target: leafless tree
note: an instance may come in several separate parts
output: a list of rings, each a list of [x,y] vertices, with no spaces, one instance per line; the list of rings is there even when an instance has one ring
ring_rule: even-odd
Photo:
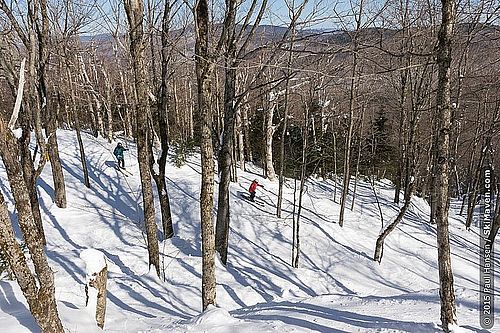
[[[438,119],[438,143],[436,149],[436,157],[437,175],[435,184],[436,202],[436,213],[438,258],[440,289],[442,327],[445,332],[449,332],[449,326],[456,324],[456,315],[455,300],[449,238],[448,219],[449,183],[449,163],[448,159],[450,150],[451,108],[450,83],[450,72],[453,30],[455,19],[456,0],[443,0],[441,22],[438,38],[437,53],[438,79],[436,103]]]
[[[12,132],[3,119],[0,119],[0,155],[6,170],[11,190],[15,203],[19,226],[22,232],[25,243],[28,248],[34,268],[34,273],[30,268],[26,258],[15,236],[13,225],[3,194],[0,194],[0,249],[5,256],[28,303],[31,312],[42,332],[64,332],[58,313],[55,297],[54,277],[46,257],[43,239],[35,222],[33,216],[30,197],[27,184],[23,175],[23,169],[20,162],[17,142]]]
[[[212,135],[212,116],[213,114],[211,102],[211,77],[214,66],[213,60],[209,51],[209,24],[210,20],[209,9],[207,0],[197,0],[194,9],[196,28],[195,57],[197,81],[198,85],[197,90],[198,107],[201,117],[201,129],[202,133],[201,150],[202,177],[200,203],[201,219],[202,245],[202,306],[204,311],[210,305],[215,304],[216,300],[215,252],[215,240],[213,216],[214,169]]]
[[[149,258],[149,265],[154,267],[156,272],[160,277],[159,250],[153,195],[150,172],[150,157],[148,147],[150,143],[148,136],[148,127],[149,101],[146,77],[145,57],[144,55],[145,43],[143,31],[143,4],[142,0],[126,0],[124,4],[129,26],[130,50],[132,61],[136,94],[137,98],[136,103],[136,119],[137,129],[136,133],[137,139],[138,159],[142,189],[144,216],[144,221],[146,229]]]

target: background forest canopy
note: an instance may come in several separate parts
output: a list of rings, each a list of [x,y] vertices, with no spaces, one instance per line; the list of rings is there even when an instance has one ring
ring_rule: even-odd
[[[285,175],[298,177],[303,147],[307,150],[307,173],[328,177],[342,173],[346,150],[351,150],[350,166],[360,174],[389,178],[400,188],[405,188],[413,175],[417,180],[417,192],[426,195],[432,180],[432,154],[436,140],[436,119],[435,104],[437,73],[435,50],[440,16],[440,1],[366,1],[342,2],[305,0],[301,1],[242,2],[238,5],[236,22],[237,48],[236,100],[237,110],[233,158],[237,160],[252,161],[266,167],[266,154],[273,156],[274,167],[280,167],[277,153],[283,140],[285,152],[283,162]],[[126,21],[122,1],[102,2],[47,1],[46,26],[39,18],[45,14],[38,5],[42,0],[32,2],[0,0],[0,67],[1,111],[6,120],[13,109],[21,60],[41,60],[41,66],[27,72],[27,83],[31,81],[46,104],[41,115],[55,114],[59,128],[73,128],[77,120],[82,129],[112,139],[113,133],[122,131],[126,136],[135,136],[133,72],[131,65]],[[467,190],[476,171],[481,165],[486,146],[497,152],[500,111],[500,36],[498,0],[483,1],[460,1],[457,5],[457,20],[454,32],[451,72],[452,126],[451,132],[452,194],[458,196]],[[194,53],[195,33],[191,1],[145,1],[144,31],[149,101],[152,110],[150,118],[155,118],[162,85],[159,68],[166,65],[169,75],[166,83],[169,140],[179,160],[200,142],[200,116],[197,110]],[[213,119],[213,139],[216,149],[223,131],[225,70],[229,65],[226,49],[216,53],[224,17],[224,2],[211,2],[210,46],[215,67],[211,80]],[[36,78],[42,66],[45,74],[45,93],[40,92]],[[265,8],[259,27],[252,25],[262,4]],[[41,40],[46,43],[43,54],[36,54]]]

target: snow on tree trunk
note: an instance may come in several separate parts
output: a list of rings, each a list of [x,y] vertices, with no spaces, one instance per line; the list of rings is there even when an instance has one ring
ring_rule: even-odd
[[[80,258],[85,262],[87,271],[86,276],[86,283],[85,287],[86,297],[86,306],[89,312],[96,315],[95,316],[97,324],[101,329],[104,327],[106,307],[107,281],[107,264],[105,255],[100,251],[92,249],[85,249],[80,254]]]
[[[22,167],[17,154],[18,146],[15,138],[4,122],[0,118],[0,155],[6,171],[17,213],[17,221],[31,258],[31,265],[29,266],[14,235],[13,225],[3,196],[0,193],[0,246],[6,254],[9,264],[15,275],[18,283],[29,305],[30,311],[43,332],[64,332],[58,313],[55,297],[54,275],[48,263],[44,246],[44,242],[34,220],[29,193],[23,175]],[[34,271],[30,270],[30,266],[34,267]]]

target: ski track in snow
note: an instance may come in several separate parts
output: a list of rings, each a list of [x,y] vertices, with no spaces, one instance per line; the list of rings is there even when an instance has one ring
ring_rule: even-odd
[[[333,202],[334,182],[310,179],[307,184],[300,233],[301,240],[300,269],[290,267],[293,199],[293,181],[286,182],[282,219],[275,217],[278,184],[261,178],[261,170],[248,164],[248,172],[238,171],[238,182],[231,185],[231,227],[228,266],[224,267],[217,259],[217,307],[211,307],[201,314],[201,246],[198,197],[201,174],[199,158],[191,157],[181,169],[168,164],[166,174],[176,236],[160,243],[161,259],[165,282],[148,271],[148,258],[142,219],[140,183],[135,144],[127,142],[129,150],[125,154],[128,177],[114,168],[112,152],[115,144],[83,134],[92,189],[84,187],[75,133],[60,129],[58,137],[66,184],[68,207],[60,210],[51,200],[53,192],[50,164],[46,166],[37,184],[47,240],[47,255],[55,273],[56,295],[61,318],[68,332],[99,332],[92,315],[85,308],[85,263],[79,256],[87,248],[100,250],[108,260],[108,303],[104,330],[108,332],[194,332],[232,333],[291,332],[440,332],[436,235],[435,227],[427,224],[429,209],[425,201],[415,197],[402,223],[386,240],[382,265],[372,260],[376,237],[382,228],[378,208],[369,183],[359,182],[354,210],[347,209],[343,229],[337,225],[339,205]],[[477,225],[469,232],[465,230],[463,217],[458,216],[459,203],[451,202],[450,228],[458,319],[460,327],[455,332],[487,332],[480,328],[477,305],[479,268],[478,263],[479,239]],[[6,333],[39,332],[17,283],[0,280],[0,331]],[[389,181],[379,181],[377,190],[386,226],[398,214],[398,206],[392,202],[394,191]],[[257,189],[257,205],[241,198],[254,178],[266,187]],[[0,162],[0,184],[12,214],[14,210],[5,172]],[[497,300],[495,329],[500,330],[500,308]],[[495,292],[499,295],[500,277],[495,274]],[[159,202],[156,201],[158,230],[160,230]],[[336,191],[340,197],[340,183]]]

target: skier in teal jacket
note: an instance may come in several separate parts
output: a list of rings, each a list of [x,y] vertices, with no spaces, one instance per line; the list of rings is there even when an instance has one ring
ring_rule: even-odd
[[[117,158],[118,162],[118,168],[123,167],[121,168],[125,168],[124,159],[124,151],[129,150],[125,148],[124,148],[121,143],[118,143],[114,150],[113,155]]]

